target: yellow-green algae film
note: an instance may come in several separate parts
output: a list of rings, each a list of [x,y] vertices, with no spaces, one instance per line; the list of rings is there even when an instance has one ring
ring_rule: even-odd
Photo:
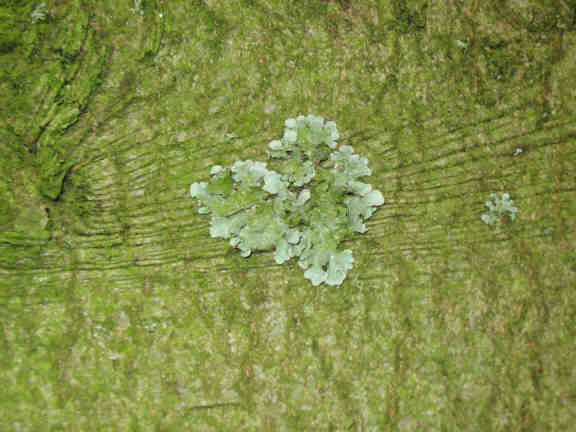
[[[15,431],[71,430],[454,431],[568,430],[576,421],[575,279],[576,92],[576,10],[571,0],[347,1],[343,0],[6,0],[0,8],[0,429]],[[368,233],[347,240],[356,264],[341,287],[311,286],[295,263],[275,264],[272,253],[258,253],[247,259],[232,251],[224,240],[209,238],[209,221],[198,212],[188,186],[208,178],[213,165],[229,166],[237,160],[263,160],[267,143],[282,133],[284,119],[311,113],[336,121],[342,142],[370,159],[370,183],[383,194],[385,202],[368,222]],[[518,211],[514,221],[490,227],[480,219],[491,193],[510,194]]]

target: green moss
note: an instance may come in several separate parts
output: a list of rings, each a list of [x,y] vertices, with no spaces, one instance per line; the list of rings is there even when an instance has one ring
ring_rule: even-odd
[[[134,1],[46,1],[47,19],[31,24],[30,15],[40,1],[9,1],[1,6],[20,13],[3,20],[7,47],[0,56],[0,339],[1,429],[132,430],[347,430],[351,429],[456,430],[568,430],[574,421],[563,396],[576,393],[570,374],[576,361],[573,349],[576,269],[574,261],[574,92],[568,84],[576,79],[574,14],[565,1],[389,2],[184,1],[145,1],[143,15],[133,13]],[[338,122],[342,141],[370,159],[371,182],[387,200],[369,222],[367,235],[345,241],[357,261],[342,289],[309,285],[297,265],[275,265],[273,252],[262,252],[247,260],[208,236],[209,226],[187,195],[189,184],[203,180],[212,165],[261,158],[262,145],[282,133],[278,121],[315,111]],[[509,191],[521,208],[515,221],[502,230],[490,230],[481,220],[485,198],[493,191]]]

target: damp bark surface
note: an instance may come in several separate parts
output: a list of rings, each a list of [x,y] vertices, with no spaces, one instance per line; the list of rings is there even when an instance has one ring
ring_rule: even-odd
[[[565,430],[575,422],[576,306],[576,89],[576,6],[565,0],[410,1],[150,0],[4,1],[0,7],[0,265],[0,430],[247,430],[462,431]],[[223,240],[209,237],[209,221],[189,195],[189,184],[208,179],[212,165],[228,166],[240,159],[266,160],[266,144],[282,135],[285,119],[312,113],[337,122],[341,140],[369,159],[373,175],[366,180],[383,193],[385,202],[368,222],[368,232],[346,242],[355,255],[354,267],[341,287],[312,286],[295,262],[276,265],[272,253],[261,252],[244,259]],[[491,193],[509,193],[519,211],[516,218],[491,227],[481,220]]]

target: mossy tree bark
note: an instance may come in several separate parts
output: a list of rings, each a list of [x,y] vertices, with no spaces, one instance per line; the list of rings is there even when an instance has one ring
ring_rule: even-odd
[[[129,424],[145,427],[235,427],[301,430],[316,426],[355,430],[374,428],[480,430],[562,430],[574,420],[574,342],[575,287],[576,94],[570,84],[576,77],[576,10],[565,1],[416,2],[406,7],[395,1],[340,2],[312,1],[306,6],[277,1],[103,1],[47,1],[42,17],[29,21],[40,2],[10,2],[0,7],[1,118],[0,141],[0,328],[4,424],[24,428],[46,424],[83,427]],[[244,259],[208,234],[208,223],[187,193],[189,185],[208,176],[212,164],[228,165],[239,159],[264,160],[265,145],[282,132],[284,119],[311,112],[337,122],[342,140],[370,159],[373,186],[383,192],[386,201],[369,222],[369,233],[348,241],[357,261],[342,288],[313,288],[294,264],[277,266],[268,252]],[[517,220],[493,229],[480,221],[491,192],[509,192],[519,210]]]

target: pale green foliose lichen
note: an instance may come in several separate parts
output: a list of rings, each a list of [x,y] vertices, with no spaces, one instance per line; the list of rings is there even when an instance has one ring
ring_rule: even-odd
[[[384,201],[382,193],[360,179],[371,174],[367,159],[356,154],[351,146],[338,146],[339,133],[335,123],[318,116],[308,115],[286,120],[282,140],[272,140],[268,146],[268,156],[275,169],[270,169],[266,163],[248,160],[235,162],[229,169],[215,164],[211,169],[211,182],[192,183],[189,194],[200,202],[199,214],[212,214],[210,233],[212,237],[228,239],[233,247],[239,249],[242,256],[247,257],[254,251],[273,251],[276,263],[281,264],[297,256],[299,266],[305,270],[304,276],[315,286],[325,283],[329,285],[341,285],[354,262],[352,251],[337,249],[341,242],[354,233],[366,233],[365,222]]]
[[[503,193],[500,198],[495,192],[490,195],[492,201],[486,201],[485,205],[488,207],[489,211],[481,216],[482,221],[492,226],[502,224],[502,217],[508,216],[512,221],[515,220],[518,209],[514,207],[514,203],[510,198],[509,193]]]

